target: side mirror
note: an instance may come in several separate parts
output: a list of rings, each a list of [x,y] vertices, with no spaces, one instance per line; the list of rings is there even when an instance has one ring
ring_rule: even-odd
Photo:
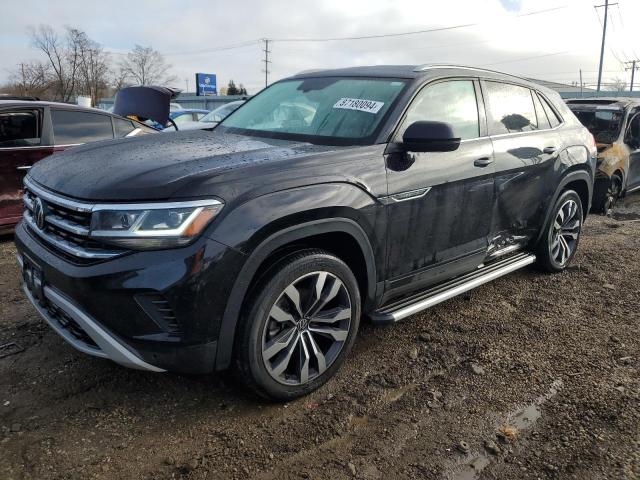
[[[454,151],[459,148],[461,138],[456,136],[451,125],[445,122],[429,121],[418,121],[411,124],[405,131],[403,135],[403,146],[407,151],[418,152],[447,152]]]

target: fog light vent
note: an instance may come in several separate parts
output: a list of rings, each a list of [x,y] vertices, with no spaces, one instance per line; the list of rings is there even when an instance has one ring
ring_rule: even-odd
[[[157,292],[152,294],[140,294],[135,296],[137,302],[149,317],[164,331],[171,334],[177,334],[181,333],[180,325],[177,321],[176,316],[168,300],[162,295]]]

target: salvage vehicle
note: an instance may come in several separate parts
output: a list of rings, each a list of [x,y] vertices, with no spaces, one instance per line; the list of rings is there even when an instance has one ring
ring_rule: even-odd
[[[568,99],[566,103],[583,125],[594,135],[598,150],[597,172],[594,189],[593,208],[596,212],[609,213],[619,198],[640,188],[640,100],[628,98],[600,98],[590,98]]]
[[[54,153],[75,145],[102,140],[133,136],[156,131],[138,122],[107,113],[101,110],[60,103],[31,100],[18,100],[0,96],[0,234],[11,232],[22,217],[23,204],[22,200],[23,178],[35,162]]]
[[[25,213],[15,238],[27,297],[52,328],[78,350],[141,370],[201,373],[235,367],[239,378],[261,395],[284,401],[313,391],[334,375],[353,346],[362,315],[379,324],[396,322],[459,294],[531,264],[549,272],[563,271],[574,257],[591,198],[597,152],[593,138],[555,92],[520,78],[481,69],[438,65],[360,67],[302,73],[274,83],[248,101],[211,131],[188,131],[84,146],[38,163],[25,179]]]

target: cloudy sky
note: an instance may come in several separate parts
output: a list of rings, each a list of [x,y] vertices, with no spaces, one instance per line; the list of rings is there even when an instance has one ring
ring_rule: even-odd
[[[485,67],[520,75],[568,83],[578,80],[578,71],[582,67],[585,84],[596,83],[601,34],[602,8],[596,10],[592,5],[605,2],[584,0],[322,0],[317,2],[281,0],[198,1],[136,0],[100,2],[89,0],[0,0],[0,82],[5,81],[18,62],[42,57],[29,45],[28,28],[43,23],[60,30],[67,25],[81,29],[110,52],[115,62],[136,44],[152,46],[165,55],[177,80],[175,87],[194,89],[194,72],[217,73],[219,86],[232,78],[253,93],[264,86],[262,39],[269,38],[271,52],[270,81],[305,69],[374,64],[454,63]],[[640,36],[632,31],[640,17],[640,0],[617,0],[618,4],[609,9],[608,47],[605,52],[604,81],[609,83],[618,76],[628,81],[630,73],[623,70],[622,63],[640,56]],[[381,38],[339,39],[346,37],[368,37],[374,35],[392,35]],[[393,34],[440,29],[441,30],[397,36]]]

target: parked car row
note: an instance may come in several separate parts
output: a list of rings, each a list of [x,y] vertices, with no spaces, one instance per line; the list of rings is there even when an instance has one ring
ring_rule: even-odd
[[[118,116],[99,110],[52,102],[45,102],[30,100],[0,100],[0,233],[10,232],[22,217],[23,178],[34,163],[58,151],[81,144],[103,140],[109,140],[156,132],[157,131],[139,122]]]
[[[334,375],[351,350],[363,314],[379,324],[396,322],[459,294],[533,263],[550,273],[565,270],[577,251],[583,224],[591,205],[598,152],[594,138],[555,92],[520,78],[481,69],[438,65],[362,67],[302,73],[274,83],[222,120],[212,131],[190,131],[115,140],[77,147],[35,164],[25,179],[24,216],[14,235],[28,299],[54,330],[80,351],[141,370],[201,373],[234,368],[250,388],[273,399],[290,399],[313,391]]]

